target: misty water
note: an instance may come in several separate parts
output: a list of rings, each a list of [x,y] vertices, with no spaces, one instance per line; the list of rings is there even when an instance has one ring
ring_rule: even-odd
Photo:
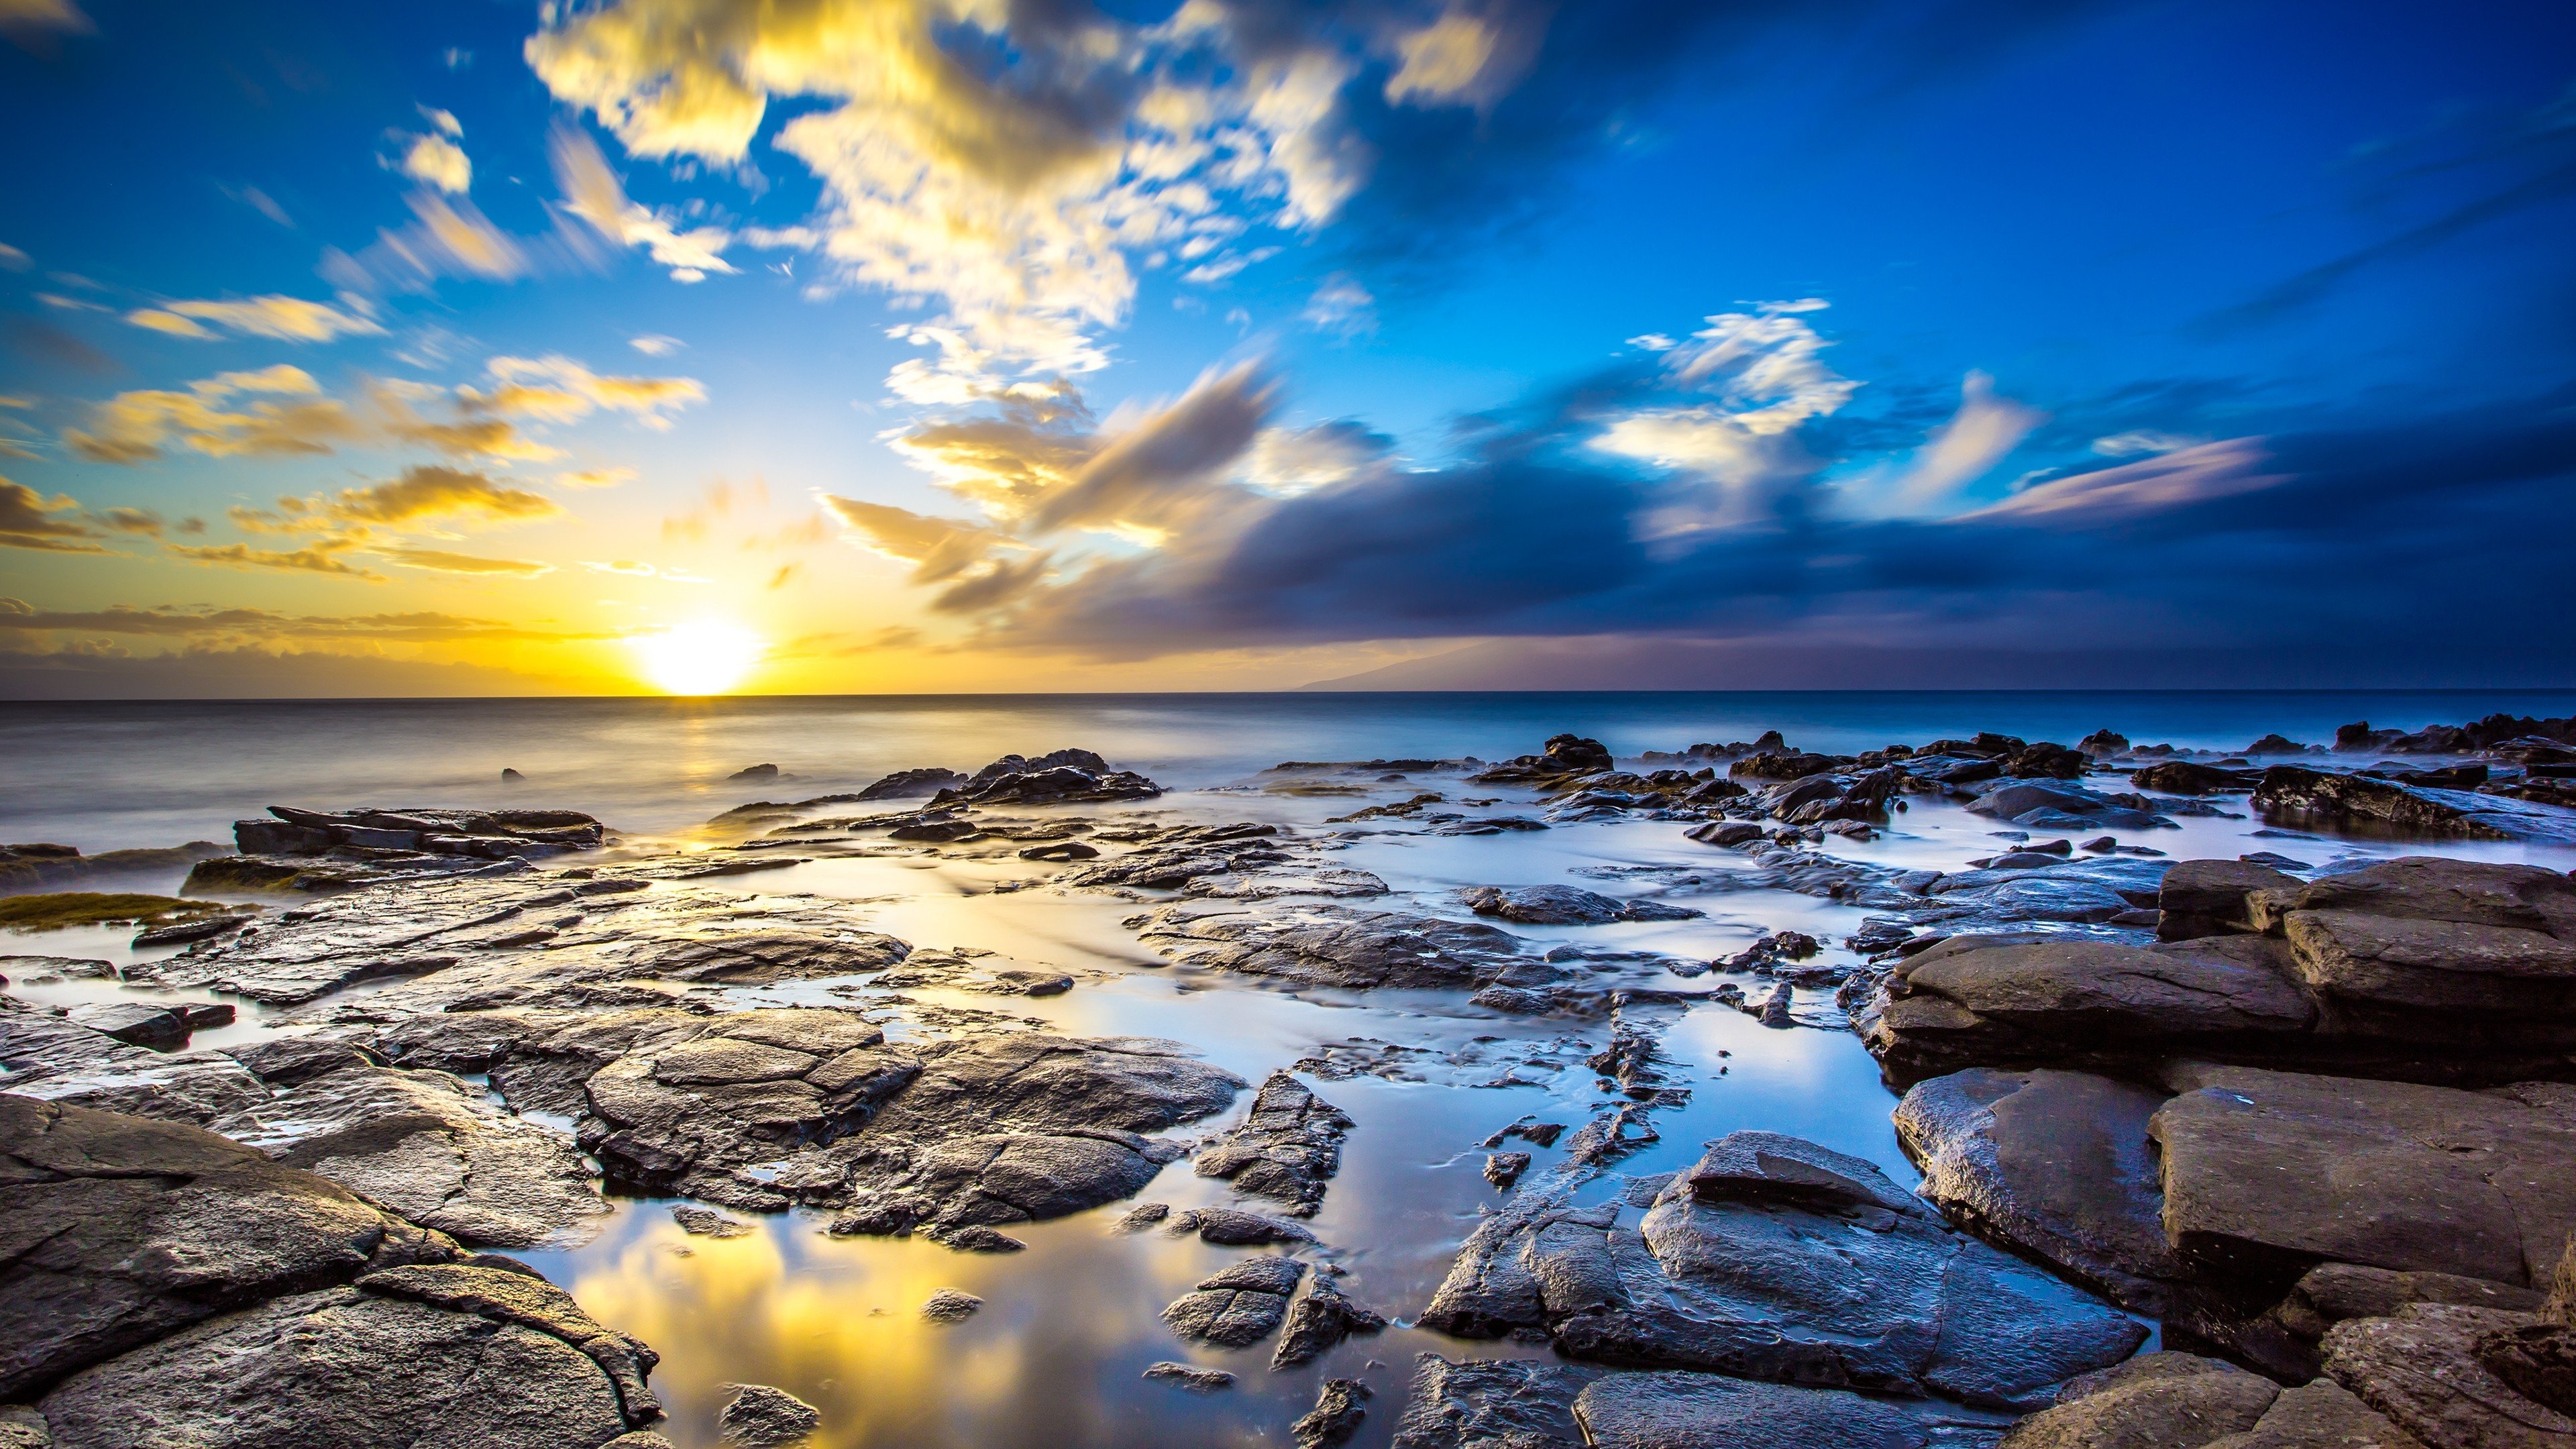
[[[1066,995],[1004,1003],[1005,1013],[1068,1035],[1168,1037],[1252,1083],[1285,1065],[1356,1121],[1303,1257],[1344,1269],[1343,1290],[1397,1321],[1293,1371],[1269,1371],[1270,1342],[1231,1352],[1184,1343],[1158,1320],[1163,1306],[1245,1251],[1114,1226],[1131,1202],[1012,1230],[1024,1253],[958,1253],[923,1239],[829,1238],[826,1211],[753,1217],[750,1235],[724,1240],[684,1235],[661,1200],[624,1198],[595,1240],[575,1250],[522,1254],[599,1318],[654,1345],[673,1440],[708,1447],[723,1383],[772,1383],[820,1407],[828,1447],[1282,1445],[1325,1377],[1361,1377],[1376,1391],[1357,1444],[1388,1442],[1415,1354],[1546,1356],[1547,1348],[1459,1340],[1408,1326],[1497,1192],[1482,1176],[1485,1137],[1520,1118],[1581,1124],[1608,1095],[1582,1058],[1607,1035],[1601,1023],[1503,1016],[1445,992],[1290,990],[1172,963],[1121,924],[1161,894],[1047,890],[1053,865],[929,852],[830,859],[691,888],[843,901],[850,922],[928,948],[972,947],[1072,975]],[[1167,785],[1159,799],[1058,812],[1350,831],[1332,863],[1376,872],[1395,892],[1368,905],[1465,918],[1459,887],[1564,883],[1630,896],[1658,886],[1653,867],[1716,864],[1680,822],[1614,818],[1490,836],[1441,837],[1399,818],[1326,827],[1327,818],[1434,789],[1527,814],[1526,791],[1460,787],[1458,773],[1351,774],[1347,793],[1299,794],[1265,769],[1282,761],[1518,755],[1561,729],[1597,736],[1622,757],[1781,729],[1795,746],[1845,751],[1989,729],[2068,742],[2105,725],[2140,741],[2230,750],[2270,730],[2314,740],[2355,719],[2408,729],[2501,711],[2567,714],[2576,695],[2442,694],[1267,696],[0,706],[0,837],[103,849],[228,838],[229,822],[266,806],[547,805],[589,810],[621,833],[609,856],[716,844],[698,826],[726,808],[851,790],[891,770],[1082,746]],[[1724,1132],[1753,1127],[1802,1136],[1914,1180],[1888,1122],[1893,1098],[1825,992],[1799,992],[1799,1026],[1780,1030],[1721,1003],[1676,1006],[1662,1042],[1690,1102],[1655,1114],[1658,1140],[1617,1165],[1628,1176],[1678,1170]],[[1706,914],[1677,922],[1511,928],[1541,948],[1563,942],[1705,962],[1786,927],[1838,944],[1865,912],[1785,890],[1702,891],[1682,884],[1666,897]],[[2197,817],[2134,838],[2176,860],[2274,851],[2314,868],[2417,851],[2576,868],[2576,851],[2515,844],[2257,836],[2262,819]],[[1950,869],[1997,850],[1996,822],[1916,796],[1879,839],[1819,847],[1883,864]],[[900,1041],[921,1007],[995,1011],[995,998],[913,986],[910,1007],[804,982],[727,992],[733,1005],[861,1005]],[[0,953],[136,959],[122,929],[0,937]],[[1138,1195],[1179,1207],[1240,1201],[1181,1160]],[[1599,964],[1600,983],[1704,992],[1715,979],[1631,961]],[[1232,1370],[1235,1386],[1206,1396],[1139,1377],[1164,1359]],[[925,1322],[919,1306],[940,1287],[981,1296],[982,1311],[954,1326]],[[45,1004],[115,995],[129,988],[76,980],[9,988]],[[276,1031],[272,1013],[243,1004],[242,1019],[192,1043],[220,1048]],[[1194,1141],[1241,1119],[1250,1091],[1227,1114],[1170,1133]],[[796,778],[754,785],[725,778],[761,762]]]

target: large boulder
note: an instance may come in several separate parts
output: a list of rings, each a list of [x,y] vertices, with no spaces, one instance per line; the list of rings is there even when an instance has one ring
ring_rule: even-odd
[[[1419,1323],[1470,1337],[1541,1328],[1567,1357],[1605,1363],[1706,1370],[1771,1381],[1945,1397],[1996,1407],[2030,1407],[2068,1377],[2124,1359],[2145,1336],[2140,1326],[2011,1256],[1946,1229],[1932,1211],[1870,1164],[1777,1133],[1740,1132],[1713,1143],[1699,1163],[1664,1186],[1638,1228],[1620,1226],[1617,1202],[1582,1209],[1532,1200],[1487,1219],[1471,1237]]]
[[[2185,1065],[2167,1076],[2179,1094],[2159,1108],[2150,1128],[2162,1152],[2165,1235],[2185,1261],[2201,1271],[2253,1282],[2288,1283],[2319,1262],[2341,1262],[2403,1272],[2432,1271],[2525,1286],[2546,1282],[2576,1227],[2576,1087],[2541,1082],[2490,1092],[2227,1067]]]
[[[2325,1339],[2325,1367],[2334,1380],[2430,1449],[2576,1449],[2576,1417],[2529,1398],[2491,1369],[2478,1352],[2482,1339],[2534,1325],[2531,1315],[2443,1304],[2413,1304],[2388,1317],[2357,1319],[2336,1326]]]
[[[1392,1449],[1825,1449],[1923,1449],[1935,1443],[1981,1442],[1955,1437],[1964,1419],[1975,1437],[1976,1418],[1949,1406],[1918,1406],[1833,1388],[1799,1387],[1689,1371],[1623,1371],[1546,1360],[1454,1361],[1427,1352],[1418,1356],[1403,1415],[1395,1428]]]
[[[2350,1393],[2327,1379],[2289,1389],[2225,1363],[2184,1352],[2157,1352],[2071,1382],[2060,1395],[2056,1406],[2022,1421],[2005,1436],[1999,1449],[2423,1449],[2416,1441]]]
[[[453,1244],[388,1214],[321,1176],[275,1164],[258,1151],[194,1127],[0,1094],[0,1174],[11,1209],[0,1217],[0,1401],[22,1400],[77,1372],[189,1325],[284,1295],[347,1283],[373,1268],[454,1256]]]
[[[116,1449],[137,1444],[183,1444],[211,1449],[408,1449],[433,1442],[507,1449],[598,1449],[661,1415],[644,1383],[651,1352],[596,1325],[565,1295],[540,1280],[493,1268],[449,1265],[395,1269],[360,1279],[358,1284],[284,1296],[218,1317],[84,1371],[55,1388],[39,1405],[58,1449]]]

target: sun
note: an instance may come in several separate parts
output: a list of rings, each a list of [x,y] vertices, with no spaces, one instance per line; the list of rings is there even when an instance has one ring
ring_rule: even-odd
[[[702,620],[676,625],[654,633],[636,636],[626,641],[637,654],[645,680],[670,695],[696,696],[725,694],[738,685],[762,659],[767,643],[757,634],[732,622]]]

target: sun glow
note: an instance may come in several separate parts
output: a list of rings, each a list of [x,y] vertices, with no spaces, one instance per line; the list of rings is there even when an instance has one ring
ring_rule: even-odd
[[[731,691],[759,664],[766,650],[766,641],[748,629],[726,621],[699,620],[626,640],[638,657],[644,679],[668,694],[689,696],[722,694]]]

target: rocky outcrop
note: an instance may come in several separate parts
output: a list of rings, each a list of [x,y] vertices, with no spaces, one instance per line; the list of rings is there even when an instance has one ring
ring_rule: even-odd
[[[1335,1378],[1326,1380],[1319,1390],[1316,1405],[1291,1426],[1295,1449],[1336,1449],[1352,1437],[1365,1417],[1365,1402],[1372,1392],[1364,1382],[1356,1379]]]
[[[2530,840],[2563,844],[2576,843],[2576,809],[2494,795],[2428,787],[2288,765],[2267,768],[2250,799],[2264,817],[2277,823],[2322,825],[2342,829],[2375,829],[2410,835],[2496,840]]]
[[[1244,1122],[1201,1151],[1193,1166],[1198,1176],[1228,1180],[1239,1190],[1287,1201],[1296,1215],[1311,1215],[1320,1206],[1327,1184],[1339,1169],[1341,1141],[1355,1124],[1348,1115],[1321,1099],[1287,1071],[1274,1071],[1263,1083]]]
[[[2529,1315],[2442,1304],[2413,1304],[2392,1316],[2352,1320],[2336,1326],[2325,1339],[2325,1367],[2334,1380],[2430,1449],[2568,1449],[2576,1444],[2576,1419],[2565,1409],[2535,1401],[2498,1373],[2479,1350],[2491,1338],[2527,1329],[2544,1321]]]
[[[1545,789],[1567,788],[1583,776],[1609,771],[1616,764],[1609,750],[1598,741],[1563,732],[1544,741],[1541,753],[1521,756],[1486,769],[1470,777],[1471,783],[1527,785]]]
[[[2576,1051],[2576,881],[2541,868],[2412,856],[2309,882],[2243,862],[2183,862],[2165,873],[2159,933],[2173,938],[2149,948],[2051,939],[1956,936],[1897,964],[1862,1018],[1865,1039],[1900,1084],[1971,1065],[2090,1064],[2130,1070],[2164,1057],[2189,1056],[2423,1080],[2489,1082],[2566,1073],[2565,1058]]]
[[[199,841],[176,847],[124,849],[85,855],[75,847],[45,843],[0,844],[0,892],[17,893],[113,878],[159,877],[164,880],[182,874],[198,861],[226,854],[223,847],[213,842]]]
[[[1145,798],[1160,794],[1162,787],[1139,773],[1112,769],[1102,757],[1091,751],[1067,748],[1031,759],[1009,754],[988,765],[961,784],[940,789],[931,797],[933,805],[1052,804],[1087,803]]]
[[[1348,1297],[1327,1274],[1318,1273],[1311,1279],[1307,1292],[1292,1302],[1270,1367],[1275,1371],[1293,1368],[1311,1361],[1353,1334],[1375,1334],[1388,1326],[1386,1317]]]
[[[1865,1162],[1774,1133],[1739,1132],[1712,1144],[1699,1163],[1664,1186],[1637,1228],[1622,1227],[1616,1202],[1588,1209],[1520,1199],[1478,1227],[1419,1322],[1464,1337],[1540,1328],[1566,1357],[1614,1364],[1683,1367],[1788,1383],[1853,1387],[2003,1407],[2032,1405],[2069,1377],[2125,1358],[2145,1335],[2135,1324],[2006,1254],[1944,1228],[1935,1213]]]

